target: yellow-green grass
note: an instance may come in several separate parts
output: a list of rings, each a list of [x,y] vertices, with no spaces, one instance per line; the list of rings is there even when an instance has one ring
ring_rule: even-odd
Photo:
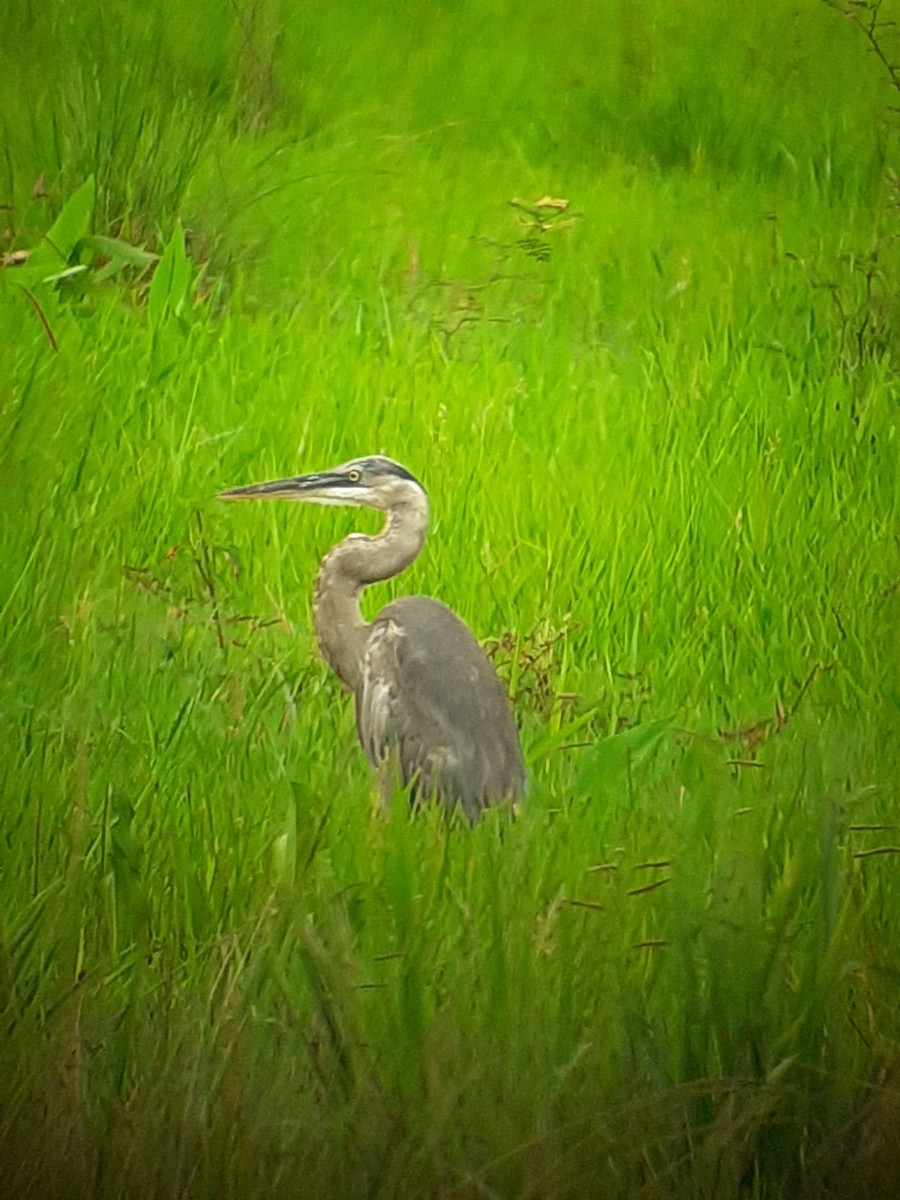
[[[187,230],[187,287],[151,290],[136,268],[103,282],[99,264],[56,285],[5,268],[0,279],[0,559],[2,778],[0,801],[0,1175],[16,1196],[881,1196],[898,1182],[900,751],[896,214],[891,206],[892,88],[857,26],[813,2],[722,16],[714,4],[390,6],[295,14],[289,6],[204,7],[205,25],[162,3],[145,22],[123,4],[116,24],[21,3],[5,19],[25,50],[4,41],[6,196],[19,245],[35,245],[69,195],[95,175],[94,229],[161,252],[177,283],[179,228]],[[373,514],[215,503],[222,487],[386,451],[424,479],[434,508],[430,539],[413,569],[365,598],[369,613],[394,594],[421,590],[448,601],[488,645],[516,703],[532,784],[516,821],[495,813],[473,830],[448,827],[438,814],[376,816],[348,699],[316,655],[309,602],[318,559],[347,530],[378,526]],[[523,206],[545,195],[570,201],[545,229]]]

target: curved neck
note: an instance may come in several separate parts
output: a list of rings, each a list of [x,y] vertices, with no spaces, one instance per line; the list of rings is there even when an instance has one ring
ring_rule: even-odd
[[[322,656],[346,686],[355,692],[361,681],[361,667],[369,626],[362,618],[359,608],[359,597],[364,587],[395,576],[413,562],[424,544],[428,523],[427,499],[422,493],[421,498],[391,510],[383,531],[374,537],[353,533],[336,546],[324,557],[316,580],[313,605],[313,616],[318,644]]]

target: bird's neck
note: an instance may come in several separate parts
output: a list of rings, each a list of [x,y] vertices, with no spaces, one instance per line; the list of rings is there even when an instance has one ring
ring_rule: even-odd
[[[319,649],[324,659],[348,688],[355,692],[361,681],[361,668],[369,627],[359,611],[359,596],[366,586],[392,577],[404,570],[419,554],[427,534],[428,518],[427,502],[423,496],[421,502],[402,506],[392,511],[382,532],[374,537],[353,533],[332,549],[323,560],[316,581],[313,606],[313,616]]]

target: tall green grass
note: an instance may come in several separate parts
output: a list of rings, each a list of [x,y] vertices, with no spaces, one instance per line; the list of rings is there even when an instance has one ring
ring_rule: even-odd
[[[900,1181],[898,1065],[900,688],[896,334],[897,256],[891,87],[857,27],[823,4],[775,5],[722,17],[712,4],[383,6],[313,12],[270,3],[213,10],[53,10],[18,1],[4,19],[25,53],[1,38],[8,245],[35,247],[76,188],[94,175],[93,230],[120,243],[79,242],[72,209],[28,266],[0,271],[0,485],[3,763],[0,832],[0,1174],[10,1195],[888,1197]],[[532,780],[522,811],[460,830],[435,813],[376,815],[348,700],[317,656],[310,624],[310,588],[322,552],[371,514],[216,505],[220,488],[374,451],[395,455],[425,480],[433,507],[431,536],[415,566],[364,600],[371,614],[391,595],[424,591],[448,601],[486,642],[514,699]],[[127,241],[164,256],[150,284],[145,259],[119,258]],[[546,194],[571,202],[547,221],[527,207]]]

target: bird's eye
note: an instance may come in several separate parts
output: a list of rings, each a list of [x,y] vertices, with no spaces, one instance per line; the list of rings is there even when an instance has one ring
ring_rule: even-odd
[[[359,483],[361,479],[361,473],[359,470],[354,468],[347,472],[347,478],[350,483]]]

